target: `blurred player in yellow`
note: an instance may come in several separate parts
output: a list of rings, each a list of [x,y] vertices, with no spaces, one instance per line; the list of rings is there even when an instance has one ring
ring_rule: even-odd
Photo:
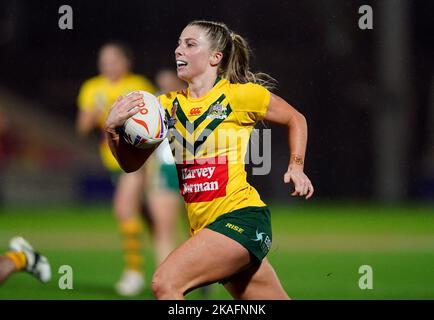
[[[100,74],[85,81],[80,90],[78,98],[79,111],[76,124],[76,129],[80,135],[85,136],[95,129],[101,129],[111,106],[119,95],[124,95],[132,91],[143,90],[154,94],[157,90],[152,83],[143,76],[132,73],[132,52],[126,45],[116,42],[112,42],[104,45],[99,51],[98,64]],[[102,161],[107,170],[109,170],[116,187],[113,203],[115,215],[119,222],[125,259],[125,269],[115,287],[117,292],[121,295],[128,296],[139,294],[143,289],[145,284],[143,270],[142,247],[140,237],[143,231],[143,226],[140,217],[145,186],[145,172],[143,168],[133,173],[126,173],[122,172],[117,162],[111,153],[104,135],[101,132],[101,139],[99,148]]]
[[[160,231],[154,236],[158,266],[174,248],[176,241],[176,233],[177,219],[181,210],[180,206],[181,198],[179,191],[179,186],[176,167],[168,140],[164,140],[147,161],[147,171],[151,172],[149,181],[151,182],[148,194],[148,201],[154,220],[154,227]],[[186,89],[187,84],[178,77],[176,71],[172,69],[162,69],[156,74],[155,81],[159,89],[159,94],[163,94]],[[205,299],[211,295],[211,286],[205,286],[201,288],[201,293]]]
[[[25,271],[32,275],[44,283],[49,282],[51,278],[51,268],[47,258],[36,251],[33,248],[23,237],[15,237],[10,240],[9,247],[9,251],[2,256],[0,256],[0,284],[4,282],[12,275],[17,272]]]

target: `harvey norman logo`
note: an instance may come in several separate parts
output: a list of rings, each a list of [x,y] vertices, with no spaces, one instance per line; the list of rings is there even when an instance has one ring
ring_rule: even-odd
[[[213,175],[216,167],[214,165],[213,167],[209,167],[193,169],[183,169],[181,170],[182,174],[182,178],[183,180],[192,179],[197,177],[200,178],[202,177],[210,179]]]
[[[178,171],[181,193],[187,203],[211,201],[216,198],[226,196],[226,187],[228,180],[228,166],[226,157],[222,160],[217,157],[215,158],[208,158],[212,161],[201,162],[205,159],[199,159],[201,161],[190,164],[178,164]]]
[[[219,189],[219,185],[218,181],[206,181],[199,183],[183,183],[183,195],[187,193],[207,191],[213,191]],[[209,167],[193,169],[189,170],[190,169],[182,169],[182,177],[183,181],[192,179],[201,178],[211,179],[215,171],[216,167]]]

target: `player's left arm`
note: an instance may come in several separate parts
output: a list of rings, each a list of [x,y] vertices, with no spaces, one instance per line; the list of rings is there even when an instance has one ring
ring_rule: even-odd
[[[119,130],[128,118],[139,112],[139,108],[137,107],[138,101],[143,97],[137,93],[133,93],[125,97],[121,96],[120,95],[113,105],[106,119],[104,127],[105,133],[111,152],[116,159],[123,170],[128,173],[139,170],[145,162],[150,156],[157,146],[147,149],[141,149],[134,147],[126,142],[120,135]]]
[[[297,196],[304,196],[308,199],[314,194],[314,188],[310,180],[304,172],[304,162],[308,135],[307,122],[304,116],[284,100],[275,94],[271,94],[270,100],[264,120],[266,120],[280,125],[284,125],[288,127],[288,140],[290,152],[290,159],[287,172],[284,175],[284,183],[294,183],[294,192],[290,195]]]

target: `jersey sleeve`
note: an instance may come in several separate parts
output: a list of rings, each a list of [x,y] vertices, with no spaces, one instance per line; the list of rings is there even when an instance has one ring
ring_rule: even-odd
[[[169,92],[161,94],[157,97],[161,104],[161,105],[165,111],[171,115],[172,115],[173,99],[174,101],[176,97],[179,92],[180,91],[173,91]]]
[[[234,104],[233,108],[242,123],[253,123],[260,120],[264,119],[268,106],[270,102],[271,93],[264,87],[258,84],[248,83],[246,84],[240,84],[235,88],[234,97]]]
[[[172,99],[171,98],[172,94],[170,93],[164,93],[166,94],[162,94],[157,97],[164,110],[170,114],[171,110],[171,103]]]
[[[94,107],[94,91],[93,87],[92,82],[88,80],[83,83],[79,91],[78,97],[77,100],[77,104],[80,110],[87,111],[91,111]]]

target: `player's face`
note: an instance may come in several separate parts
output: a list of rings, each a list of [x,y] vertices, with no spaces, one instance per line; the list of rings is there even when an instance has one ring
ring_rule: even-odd
[[[210,59],[211,55],[210,42],[207,37],[206,32],[201,28],[197,26],[187,26],[182,32],[179,39],[177,47],[175,51],[175,55],[177,66],[177,73],[179,78],[188,82],[199,75],[203,74],[211,68]]]
[[[106,46],[101,50],[98,63],[99,69],[101,74],[113,81],[116,81],[126,73],[127,73],[129,69],[129,65],[128,61],[119,48],[115,46]]]

